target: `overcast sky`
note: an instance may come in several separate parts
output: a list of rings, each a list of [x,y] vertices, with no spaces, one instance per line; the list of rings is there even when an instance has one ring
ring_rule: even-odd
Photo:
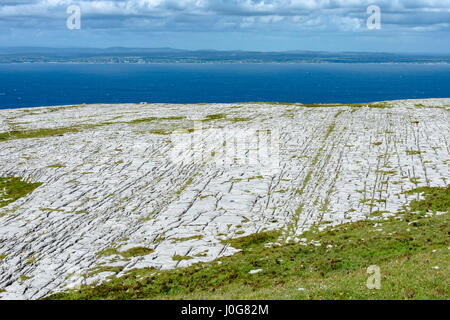
[[[118,46],[137,47],[170,47],[188,49],[229,49],[274,51],[289,50],[364,51],[450,53],[450,0],[263,0],[79,0],[0,0],[0,46],[104,47]],[[368,16],[366,9],[371,3],[381,8],[381,30],[368,30],[366,23]],[[71,15],[66,12],[69,5],[78,5],[81,9],[81,30],[68,30],[66,20]]]

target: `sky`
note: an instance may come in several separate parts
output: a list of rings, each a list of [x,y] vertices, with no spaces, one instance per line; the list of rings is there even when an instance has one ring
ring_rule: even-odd
[[[264,51],[309,50],[336,51],[403,52],[450,54],[450,0],[238,0],[28,0],[0,0],[0,46],[91,47],[103,48],[116,46],[153,48],[158,47],[168,47],[193,50],[204,49]],[[367,21],[374,11],[366,12],[372,4],[380,9],[380,29],[368,28]],[[71,16],[77,11],[68,11],[69,6],[77,6],[80,10],[80,16]],[[72,28],[80,20],[80,29]],[[67,19],[72,27],[68,28]],[[378,22],[372,19],[371,23]]]

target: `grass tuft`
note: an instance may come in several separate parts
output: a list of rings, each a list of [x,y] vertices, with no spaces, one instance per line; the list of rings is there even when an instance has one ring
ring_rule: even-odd
[[[13,202],[14,202],[20,198],[23,197],[32,192],[37,188],[43,184],[41,183],[31,183],[27,181],[20,177],[0,177],[0,207],[4,207]]]
[[[443,212],[450,213],[450,184],[446,188],[432,187],[423,187],[417,188],[407,192],[409,194],[421,193],[425,199],[421,200],[412,200],[409,206],[410,210],[414,212],[432,212],[434,213],[439,212]]]

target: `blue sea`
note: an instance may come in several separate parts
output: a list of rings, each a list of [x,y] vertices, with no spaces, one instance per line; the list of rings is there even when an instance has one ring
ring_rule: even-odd
[[[0,109],[57,105],[70,105],[86,103],[166,102],[171,103],[242,102],[268,101],[277,102],[323,103],[352,103],[399,99],[430,98],[450,97],[450,65],[442,64],[429,65],[413,64],[141,64],[2,64],[0,68]]]

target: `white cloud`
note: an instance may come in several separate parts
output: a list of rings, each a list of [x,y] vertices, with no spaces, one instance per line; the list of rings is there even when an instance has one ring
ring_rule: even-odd
[[[383,24],[412,31],[425,30],[448,30],[450,18],[450,0],[302,0],[116,0],[47,0],[11,1],[5,0],[0,5],[0,27],[19,27],[23,20],[27,20],[26,26],[36,24],[53,26],[57,19],[65,19],[67,6],[78,3],[81,7],[83,18],[87,20],[83,24],[84,28],[104,28],[112,23],[117,27],[136,28],[152,25],[168,31],[181,29],[192,30],[239,28],[255,28],[277,24],[277,28],[319,29],[354,31],[364,29],[367,5],[375,4],[381,7]]]

